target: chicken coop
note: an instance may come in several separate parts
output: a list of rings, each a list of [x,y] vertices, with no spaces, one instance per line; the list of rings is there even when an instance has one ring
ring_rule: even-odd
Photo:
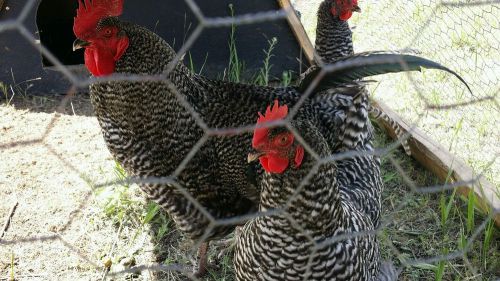
[[[29,1],[30,5],[26,7],[24,2],[6,0],[3,4],[4,8],[0,10],[0,20],[13,20],[23,14],[25,30],[21,31],[14,29],[3,32],[0,36],[0,41],[6,44],[0,49],[1,65],[0,80],[29,87],[31,93],[64,93],[71,84],[54,65],[55,60],[68,68],[76,75],[87,75],[83,63],[83,50],[72,52],[72,43],[75,38],[72,28],[76,9],[78,5],[77,0],[51,0]],[[262,66],[266,51],[273,45],[273,66],[270,70],[271,77],[281,79],[284,71],[291,71],[291,75],[296,75],[309,66],[309,61],[305,56],[296,36],[286,19],[274,21],[241,25],[234,29],[234,37],[230,37],[233,31],[232,27],[206,27],[189,49],[184,58],[185,63],[208,77],[219,78],[228,66],[230,58],[229,41],[233,38],[239,61],[244,65],[243,77],[252,78]],[[123,18],[140,24],[157,33],[178,51],[190,37],[200,24],[198,20],[186,3],[177,0],[161,1],[148,0],[144,2],[128,1],[125,5]],[[206,17],[227,17],[259,12],[278,13],[280,6],[279,1],[204,1],[199,3],[201,11]],[[52,59],[47,58],[39,50],[40,46],[53,55]],[[23,36],[23,32],[28,33],[35,41]]]
[[[500,273],[500,113],[500,0],[477,0],[359,0],[355,1],[323,0],[124,0],[123,19],[151,30],[184,55],[181,82],[153,75],[121,76],[97,77],[98,82],[114,81],[87,93],[87,86],[96,81],[84,65],[82,48],[73,52],[73,24],[79,2],[89,3],[97,0],[0,0],[0,280],[235,280],[246,273],[269,273],[269,280],[310,280],[326,272],[337,279],[344,258],[351,268],[380,268],[381,273],[400,276],[389,280],[474,280],[499,281]],[[372,75],[367,66],[348,54],[328,66],[323,64],[315,36],[323,36],[327,45],[334,40],[356,54],[403,54],[424,59],[450,69],[423,67],[410,71],[398,60],[405,71]],[[303,91],[300,76],[312,65],[325,78],[328,71],[352,74],[368,72],[362,79],[343,80],[323,91]],[[346,126],[362,124],[358,138],[366,138],[355,150],[344,146]],[[166,55],[148,48],[145,57],[134,54],[137,65],[147,60],[153,70],[157,61],[148,58]],[[320,11],[324,3],[351,5],[347,21],[331,5]],[[335,25],[324,25],[321,33],[318,21],[329,19],[335,18]],[[206,271],[201,277],[194,273],[204,264]],[[238,267],[236,260],[258,263]],[[229,77],[234,67],[242,77]],[[316,75],[308,86],[321,83]],[[209,78],[197,80],[193,71]],[[262,94],[253,99],[250,88]],[[279,121],[267,128],[264,121]],[[365,99],[355,106],[355,96]],[[236,241],[238,251],[227,246]],[[345,258],[364,251],[370,254]],[[241,115],[252,122],[243,124]],[[211,98],[198,98],[201,92]],[[270,81],[258,80],[260,74]]]

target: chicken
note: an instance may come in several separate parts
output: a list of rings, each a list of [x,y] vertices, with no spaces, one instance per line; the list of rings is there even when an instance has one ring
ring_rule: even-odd
[[[363,183],[354,182],[347,186],[338,181],[336,162],[329,161],[319,162],[313,154],[305,151],[304,145],[289,129],[281,127],[263,127],[255,129],[252,142],[253,151],[248,156],[248,161],[258,160],[266,172],[262,181],[262,190],[260,200],[260,211],[278,211],[280,212],[257,217],[246,224],[237,240],[234,262],[237,280],[372,280],[379,273],[379,251],[375,235],[369,232],[374,229],[371,219],[356,208],[350,200],[346,200],[344,191]],[[316,114],[315,109],[308,107],[303,107],[290,123],[304,141],[320,159],[327,159],[332,153],[327,141],[311,121]],[[268,107],[264,115],[259,113],[257,124],[286,119],[288,113],[287,104],[280,106],[276,100],[274,106]]]
[[[276,99],[293,106],[301,99],[302,91],[297,87],[275,88],[211,80],[193,73],[179,61],[170,67],[176,58],[176,53],[165,41],[152,32],[138,25],[122,21],[117,17],[122,13],[123,0],[86,0],[79,4],[73,28],[76,37],[73,49],[85,48],[85,65],[95,77],[100,78],[115,74],[130,76],[130,80],[125,79],[96,81],[90,86],[91,101],[108,148],[116,161],[122,165],[130,176],[141,179],[140,187],[149,197],[165,209],[186,236],[196,241],[208,241],[223,237],[234,229],[234,225],[215,223],[217,221],[253,212],[257,207],[260,191],[257,187],[263,173],[258,165],[251,166],[243,159],[252,137],[245,133],[236,135],[221,129],[252,126],[255,112]],[[419,70],[421,62],[433,68],[442,66],[411,56],[395,56],[388,64],[380,60],[374,64],[369,62],[382,54],[346,58],[345,63],[358,63],[356,67],[345,67],[328,73],[321,82],[328,88],[341,85],[345,80],[360,79],[369,75],[403,71],[399,60],[408,61],[411,70]],[[304,103],[318,107],[324,100],[328,100],[328,94],[314,95],[324,89],[321,85]],[[306,77],[300,87],[308,88],[315,79]],[[328,132],[335,128],[329,125],[317,124],[323,131]],[[202,245],[201,250],[206,249],[206,245]]]
[[[316,53],[319,57],[322,63],[332,63],[345,56],[349,56],[354,54],[352,38],[352,33],[347,20],[351,17],[353,12],[361,12],[357,0],[325,0],[319,4],[317,15],[317,22],[315,48]],[[406,153],[410,155],[411,153],[408,142],[404,137],[398,124],[383,112],[372,106],[369,100],[365,89],[360,90],[364,92],[357,96],[358,100],[353,101],[353,96],[340,95],[335,99],[339,117],[343,119],[344,133],[339,141],[351,146],[352,148],[359,144],[363,145],[367,141],[371,140],[373,128],[368,117],[370,114],[373,119],[382,119],[389,123],[395,132],[397,137],[402,140],[402,145]]]
[[[353,50],[352,33],[347,20],[351,17],[353,12],[358,12],[361,10],[357,4],[357,0],[324,0],[319,5],[317,13],[317,21],[315,47],[316,54],[320,57],[321,61],[326,64],[331,63],[340,58],[354,54]]]
[[[362,84],[355,84],[345,90],[335,88],[328,90],[330,94],[337,92],[333,104],[324,103],[325,105],[338,110],[333,114],[340,119],[340,130],[338,142],[333,147],[334,151],[343,152],[354,150],[362,155],[348,158],[337,161],[338,178],[347,186],[353,182],[362,182],[363,184],[345,191],[347,196],[346,200],[350,202],[360,211],[369,216],[374,226],[379,227],[381,208],[381,197],[383,185],[380,172],[380,158],[369,153],[373,152],[372,137],[373,128],[368,117],[366,91]],[[344,57],[354,55],[352,33],[347,20],[351,17],[353,12],[361,12],[356,0],[325,0],[318,6],[317,19],[316,39],[315,50],[323,63],[332,63]],[[355,101],[359,106],[354,106]],[[357,100],[352,99],[357,96]],[[352,138],[343,137],[347,136]]]

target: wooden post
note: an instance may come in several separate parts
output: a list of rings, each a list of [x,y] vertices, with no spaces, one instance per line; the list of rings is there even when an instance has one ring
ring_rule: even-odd
[[[304,51],[304,53],[310,65],[316,64],[314,57],[314,47],[311,42],[300,20],[295,12],[287,14],[287,20],[293,31],[300,45]],[[278,0],[280,6],[284,9],[290,9],[291,11],[295,11],[289,0]]]

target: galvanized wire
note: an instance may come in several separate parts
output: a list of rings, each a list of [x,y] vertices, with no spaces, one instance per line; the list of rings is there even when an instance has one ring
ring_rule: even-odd
[[[398,3],[394,1],[366,1],[363,5],[385,15],[384,20],[376,22],[377,28],[363,30],[363,24],[359,24],[355,44],[359,50],[417,50],[424,49],[420,55],[433,59],[462,74],[471,86],[475,95],[466,94],[465,101],[452,98],[459,94],[452,91],[463,91],[463,87],[453,85],[456,81],[448,80],[435,86],[437,91],[446,92],[452,97],[441,103],[427,100],[428,87],[415,80],[411,72],[407,75],[425,111],[464,110],[466,114],[473,114],[473,105],[486,104],[487,111],[498,111],[498,87],[500,79],[500,63],[498,59],[491,61],[481,56],[493,50],[498,52],[500,48],[500,28],[498,21],[500,15],[500,1],[485,1],[481,2],[461,1],[451,2],[428,0]],[[61,102],[58,110],[62,112],[78,88],[84,88],[93,83],[103,81],[167,81],[165,77],[183,58],[185,54],[204,31],[211,28],[281,20],[294,11],[289,9],[230,17],[216,18],[205,17],[195,0],[184,0],[198,19],[199,23],[169,66],[166,74],[151,76],[144,75],[128,76],[115,75],[103,78],[79,79],[42,44],[37,43],[37,35],[30,32],[24,25],[26,18],[35,7],[38,0],[29,0],[18,17],[0,22],[0,33],[9,30],[15,30],[39,52],[49,60],[73,85]],[[256,126],[247,126],[235,128],[210,128],[173,84],[169,83],[170,89],[176,96],[178,100],[196,121],[199,127],[204,131],[204,135],[181,162],[173,174],[160,178],[142,178],[132,177],[122,180],[88,183],[94,188],[124,184],[162,183],[173,186],[207,217],[210,223],[204,237],[208,236],[211,229],[217,226],[241,223],[260,216],[281,214],[286,215],[295,229],[302,230],[310,242],[316,243],[296,221],[286,212],[295,197],[291,197],[283,208],[229,219],[217,220],[182,186],[174,180],[208,139],[251,132]],[[326,65],[311,86],[291,111],[288,119],[264,126],[266,127],[283,125],[294,133],[310,155],[317,159],[317,164],[308,176],[312,176],[318,167],[323,164],[353,157],[367,153],[372,155],[387,156],[394,170],[399,173],[410,188],[409,193],[418,196],[422,194],[450,191],[462,186],[477,184],[481,174],[464,182],[450,182],[427,187],[419,187],[393,157],[389,153],[403,140],[397,140],[392,144],[378,148],[373,152],[365,152],[353,151],[322,158],[305,142],[290,122],[313,90],[314,86],[326,72],[335,70],[339,65],[330,66]],[[499,210],[493,210],[474,231],[467,241],[465,248],[454,252],[438,256],[407,258],[399,258],[401,254],[395,246],[391,245],[395,257],[399,259],[401,268],[423,263],[437,263],[444,260],[463,259],[472,272],[477,274],[482,269],[475,268],[467,259],[467,254],[473,241],[482,233],[491,219]],[[481,36],[487,37],[494,43],[482,45],[482,49],[475,51],[476,58],[482,58],[483,64],[471,64],[467,55],[462,52],[455,52],[447,42],[455,26],[466,26],[465,30],[472,30],[480,41]],[[73,222],[73,214],[57,234],[46,236],[30,236],[18,239],[0,239],[0,245],[4,246],[25,243],[42,243],[55,240],[61,241],[68,250],[77,254],[97,270],[107,271],[100,263],[86,256],[79,249],[63,238],[66,230]],[[86,174],[69,162],[46,141],[60,115],[55,115],[41,137],[6,143],[0,143],[0,150],[19,149],[36,144],[43,145],[69,170],[80,175]],[[127,274],[143,271],[170,271],[179,272],[189,279],[196,280],[187,264],[178,264],[166,265],[160,263],[153,265],[140,265],[106,274],[110,278],[118,278]],[[333,243],[354,237],[381,233],[390,223],[392,217],[383,217],[381,226],[374,231],[344,235],[340,237],[331,237],[313,247],[313,253],[325,244]],[[493,22],[486,31],[478,29],[476,21],[485,17],[491,14],[498,22]],[[404,24],[417,9],[425,18],[421,24],[416,23]],[[421,111],[412,121],[412,129],[426,122],[421,120],[426,113]],[[78,206],[78,210],[83,209],[90,201],[92,193],[90,191],[83,202]],[[302,189],[310,177],[306,177],[300,184],[295,195]],[[193,244],[193,249],[202,243],[201,239]],[[491,161],[496,162],[498,152]],[[490,71],[490,76],[480,75]],[[403,209],[401,204],[395,210]]]

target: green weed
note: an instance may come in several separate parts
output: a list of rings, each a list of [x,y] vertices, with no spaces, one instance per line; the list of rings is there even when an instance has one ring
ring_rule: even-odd
[[[482,245],[481,258],[484,268],[486,268],[486,264],[488,260],[488,253],[491,248],[492,239],[494,234],[495,228],[494,220],[490,218],[485,228],[484,235],[484,239]]]
[[[7,85],[2,82],[0,82],[0,90],[4,96],[5,102],[9,106],[14,96],[13,94],[10,98],[9,95],[9,89]]]
[[[443,278],[443,274],[444,276],[446,262],[443,260],[444,261],[439,261],[438,265],[435,270],[435,280],[437,281],[441,281]]]
[[[17,280],[15,278],[15,259],[14,252],[11,252],[10,267],[10,277],[9,281],[13,281]]]
[[[462,226],[460,229],[460,234],[458,244],[459,249],[464,250],[466,249],[467,243],[467,237],[464,231],[464,230]]]
[[[189,62],[189,69],[194,73],[198,73],[196,74],[202,75],[203,70],[206,64],[208,57],[208,53],[206,53],[203,64],[201,66],[199,71],[196,71],[196,67],[192,58],[191,52],[188,52]]]
[[[467,221],[466,219],[467,234],[470,234],[472,231],[475,225],[474,221],[475,217],[475,209],[476,199],[474,191],[470,191],[468,195],[467,208]]]
[[[284,71],[282,74],[281,86],[286,87],[291,85],[292,79],[292,71]]]
[[[228,67],[227,68],[224,77],[227,81],[236,82],[241,82],[241,76],[245,67],[243,62],[239,60],[236,44],[235,35],[236,29],[236,25],[232,24],[231,29],[229,43],[229,54],[230,54]],[[234,17],[234,8],[232,4],[230,4],[229,7],[231,17]]]
[[[446,228],[446,224],[449,218],[450,213],[452,205],[453,204],[456,192],[456,189],[454,189],[448,201],[446,199],[447,197],[445,193],[441,193],[439,207],[441,215],[441,226],[443,229]]]
[[[270,62],[271,59],[274,55],[272,53],[277,43],[277,38],[273,37],[272,39],[268,41],[269,46],[267,50],[263,50],[265,57],[263,61],[263,65],[259,72],[254,80],[254,84],[259,85],[265,86],[269,85],[269,81],[270,71],[272,67],[271,63]]]

